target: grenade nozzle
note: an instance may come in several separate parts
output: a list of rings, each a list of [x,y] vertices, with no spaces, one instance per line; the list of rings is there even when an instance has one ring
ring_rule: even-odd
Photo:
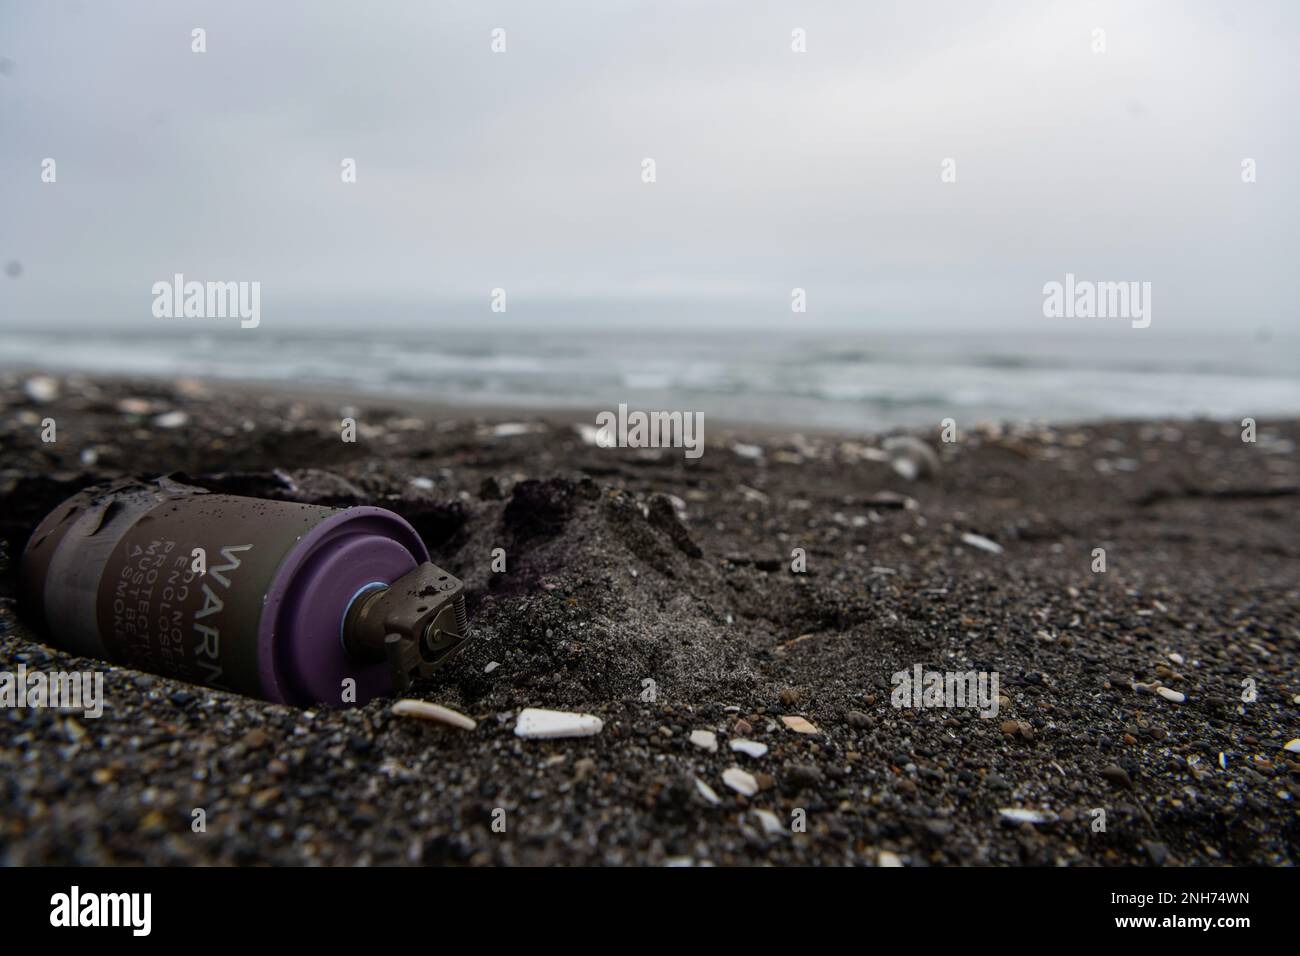
[[[342,637],[345,650],[358,663],[387,660],[397,692],[405,691],[413,680],[429,676],[463,646],[467,639],[467,620],[462,582],[430,562],[425,562],[390,584],[364,591],[355,599],[344,618]]]

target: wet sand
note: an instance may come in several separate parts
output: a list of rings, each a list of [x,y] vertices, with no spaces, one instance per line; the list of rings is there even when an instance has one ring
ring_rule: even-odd
[[[348,711],[299,710],[107,666],[105,714],[97,720],[26,708],[0,711],[0,863],[911,864],[1293,864],[1297,859],[1300,756],[1283,748],[1300,730],[1300,530],[1295,421],[1260,421],[1258,442],[1243,443],[1238,422],[1140,422],[1003,428],[963,423],[953,445],[926,434],[941,461],[936,475],[908,481],[884,459],[880,437],[707,426],[704,457],[690,461],[677,449],[603,449],[587,443],[564,415],[439,408],[212,384],[60,379],[53,394],[14,374],[0,376],[0,670],[103,667],[50,648],[16,616],[16,564],[27,535],[48,509],[79,488],[117,475],[177,473],[214,490],[333,505],[378,504],[403,514],[422,534],[436,562],[466,580],[475,642],[415,696],[471,714],[473,732],[390,715],[391,700]],[[997,672],[1003,702],[990,720],[970,708],[894,708],[891,675],[924,670]],[[526,706],[582,711],[605,721],[595,737],[547,741],[516,738],[515,717]],[[732,766],[749,773],[758,792],[744,797],[723,781]],[[356,444],[338,438],[344,411],[359,422]],[[730,749],[735,738],[767,745],[758,758]],[[716,753],[690,742],[694,730],[713,731]],[[508,572],[492,573],[490,553],[506,548]],[[40,441],[44,418],[56,419],[58,442]],[[205,809],[207,832],[192,832],[194,808]],[[1106,549],[1107,571],[1093,572],[1094,548]],[[802,717],[816,732],[797,733],[784,718]],[[791,571],[793,549],[806,553],[806,572]],[[1259,696],[1242,702],[1247,678]]]

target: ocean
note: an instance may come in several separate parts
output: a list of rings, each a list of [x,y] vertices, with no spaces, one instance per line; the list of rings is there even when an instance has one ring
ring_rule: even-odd
[[[1173,337],[1146,330],[1107,327],[1105,335],[886,331],[871,333],[753,329],[719,331],[655,330],[418,329],[406,327],[283,331],[263,327],[0,330],[0,366],[115,376],[214,378],[336,389],[475,406],[612,410],[624,402],[632,409],[699,411],[716,420],[867,432],[955,420],[1046,421],[1300,415],[1300,350],[1295,339],[1252,334]]]

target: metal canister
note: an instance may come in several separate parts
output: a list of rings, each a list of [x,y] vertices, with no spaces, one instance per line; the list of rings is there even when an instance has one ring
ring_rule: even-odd
[[[53,510],[33,533],[22,556],[22,594],[30,616],[54,645],[74,653],[281,703],[347,705],[404,689],[415,678],[427,675],[463,643],[467,629],[461,582],[429,562],[427,548],[403,518],[380,507],[335,508],[220,494],[161,478],[153,481],[125,481],[80,492]]]

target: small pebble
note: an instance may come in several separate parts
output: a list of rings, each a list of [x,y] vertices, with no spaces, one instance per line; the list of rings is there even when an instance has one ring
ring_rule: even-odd
[[[817,766],[806,764],[791,764],[786,769],[786,776],[790,783],[801,788],[813,788],[822,782],[822,772]]]
[[[939,469],[939,459],[933,448],[927,443],[912,436],[904,435],[887,437],[882,444],[882,448],[889,463],[896,473],[908,480],[925,479],[935,474]]]
[[[1168,850],[1165,844],[1152,841],[1143,841],[1143,845],[1150,857],[1153,864],[1157,866],[1163,866],[1168,857]]]
[[[1115,764],[1111,764],[1101,770],[1101,776],[1113,785],[1119,787],[1130,789],[1132,788],[1132,780],[1128,772],[1121,767]]]
[[[1162,686],[1157,688],[1157,694],[1166,700],[1176,703],[1183,703],[1186,699],[1186,695],[1180,692]]]
[[[153,410],[153,406],[151,402],[145,399],[136,397],[126,397],[121,399],[116,403],[116,407],[119,412],[125,415],[131,415],[142,416],[148,414]]]

